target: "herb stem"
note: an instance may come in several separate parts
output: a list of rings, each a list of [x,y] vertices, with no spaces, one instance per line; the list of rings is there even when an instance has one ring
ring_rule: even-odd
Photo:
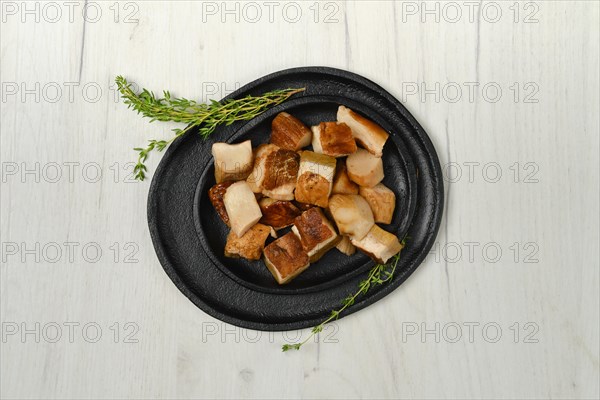
[[[134,92],[131,83],[121,76],[117,76],[115,80],[119,91],[126,105],[145,117],[150,118],[150,122],[157,121],[170,121],[183,123],[188,126],[184,129],[174,129],[175,136],[168,140],[149,140],[146,147],[133,149],[138,152],[138,161],[134,169],[135,179],[144,180],[147,169],[145,162],[152,151],[163,151],[168,145],[194,127],[199,127],[199,134],[204,138],[208,137],[221,124],[230,125],[236,121],[249,120],[259,115],[271,107],[281,103],[293,95],[302,92],[306,88],[293,88],[274,90],[259,96],[247,96],[243,98],[226,100],[221,102],[212,100],[208,103],[201,103],[183,98],[173,98],[168,90],[163,92],[163,97],[158,99],[152,91],[144,89],[139,94]]]
[[[317,334],[321,332],[326,324],[334,320],[337,320],[342,312],[355,303],[355,301],[359,296],[367,293],[371,286],[383,284],[387,282],[393,278],[400,256],[400,252],[393,257],[391,262],[386,264],[376,264],[370,271],[367,278],[359,283],[359,290],[352,295],[344,299],[342,303],[342,307],[336,310],[331,311],[330,316],[318,325],[312,328],[309,336],[302,342],[291,344],[285,344],[281,347],[283,352],[293,349],[298,350]],[[404,248],[405,243],[405,239],[401,243]]]

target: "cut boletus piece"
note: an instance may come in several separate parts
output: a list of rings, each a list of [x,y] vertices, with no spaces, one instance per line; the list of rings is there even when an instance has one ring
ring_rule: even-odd
[[[264,168],[264,179],[262,183],[263,190],[262,191],[263,195],[278,200],[293,200],[300,160],[300,155],[295,151],[283,149],[282,148],[265,155]]]
[[[224,203],[230,222],[232,230],[238,237],[242,237],[253,225],[259,221],[262,216],[261,211],[254,194],[246,181],[240,181],[234,183],[228,187],[223,198]]]
[[[295,219],[292,230],[299,238],[303,248],[310,258],[310,262],[314,262],[321,258],[324,254],[336,245],[340,238],[330,221],[326,218],[321,209],[315,207],[304,212]]]
[[[271,143],[276,145],[283,149],[286,149],[295,151],[307,146],[311,143],[311,130],[299,120],[286,112],[281,112],[273,119],[272,124]]]
[[[381,157],[383,152],[383,147],[389,136],[389,134],[381,127],[372,121],[364,117],[344,106],[339,106],[337,113],[337,121],[342,122],[349,126],[356,141],[362,146],[375,156]]]
[[[400,252],[403,246],[398,240],[397,236],[384,230],[377,225],[373,225],[370,231],[361,239],[352,238],[351,240],[353,245],[366,254],[378,263],[384,264],[393,256]]]
[[[236,181],[246,179],[252,171],[253,165],[253,155],[251,141],[249,140],[238,144],[216,143],[212,144],[212,154],[214,158],[215,172],[215,177],[217,184],[229,180]]]
[[[347,236],[342,236],[342,239],[337,243],[336,247],[340,252],[348,256],[352,256],[356,251],[356,247],[352,244],[351,239]]]
[[[311,128],[313,133],[312,142],[313,150],[317,153],[325,154],[334,157],[342,157],[354,153],[357,149],[356,143],[351,130],[345,123],[329,122],[323,122],[318,125]]]
[[[229,218],[223,201],[223,197],[228,187],[235,183],[232,181],[228,181],[219,183],[210,188],[208,195],[211,202],[217,213],[226,225],[230,227]]]
[[[369,204],[374,216],[374,221],[377,223],[391,224],[396,203],[396,197],[393,191],[381,183],[380,183],[371,188],[367,187],[361,187],[359,193]]]
[[[248,230],[243,236],[239,237],[232,230],[228,235],[224,253],[226,257],[237,258],[241,257],[250,260],[260,260],[264,248],[265,242],[271,231],[271,227],[258,223],[257,223]]]
[[[335,158],[323,154],[319,154],[311,151],[301,151],[300,164],[298,174],[298,178],[296,183],[295,198],[297,202],[316,205],[322,207],[327,207],[329,196],[331,192],[333,179],[335,172],[336,162]]]
[[[261,144],[256,148],[254,155],[254,161],[253,168],[246,180],[249,185],[251,189],[254,193],[262,195],[263,185],[266,176],[265,171],[266,156],[278,150],[279,148],[272,144]]]
[[[306,269],[310,265],[308,255],[303,249],[299,238],[292,232],[290,232],[267,245],[264,251],[264,259],[267,267],[279,284],[286,284]]]
[[[383,164],[381,158],[374,155],[363,149],[358,149],[356,152],[348,156],[346,163],[347,171],[349,178],[360,186],[372,187],[378,184],[384,177]]]
[[[295,218],[299,216],[301,212],[292,202],[277,200],[266,197],[259,200],[259,204],[262,214],[262,218],[258,221],[261,223],[272,227],[275,229],[281,229],[294,223]]]
[[[350,236],[358,239],[362,239],[367,234],[374,224],[374,220],[372,212],[368,204],[364,198],[359,195],[350,195],[334,194],[329,201],[329,210],[336,224],[340,234]]]
[[[332,188],[332,194],[359,194],[359,186],[355,182],[351,181],[348,175],[347,170],[346,164],[345,160],[338,159],[337,161],[335,177],[334,178]]]

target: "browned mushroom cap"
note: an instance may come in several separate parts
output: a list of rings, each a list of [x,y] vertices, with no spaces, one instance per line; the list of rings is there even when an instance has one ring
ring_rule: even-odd
[[[309,257],[303,249],[300,240],[292,231],[270,243],[264,251],[264,259],[266,265],[279,284],[286,284],[303,271],[309,267]]]
[[[263,224],[257,223],[248,230],[243,236],[239,237],[232,230],[228,235],[224,253],[226,257],[236,258],[241,257],[250,260],[260,260],[264,248],[265,242],[271,231],[271,228]]]
[[[229,219],[223,200],[223,197],[228,187],[235,183],[232,181],[226,181],[215,185],[209,189],[209,198],[213,206],[218,214],[226,225],[230,226]]]
[[[345,106],[339,106],[337,114],[337,121],[347,124],[351,129],[353,135],[357,142],[375,156],[381,157],[382,155],[384,145],[390,135],[381,127],[368,119],[363,117]]]
[[[312,144],[314,152],[325,154],[334,157],[339,157],[346,156],[355,152],[357,149],[356,143],[351,130],[345,123],[331,122],[323,122],[318,125],[311,128],[313,133]]]
[[[251,189],[254,193],[262,193],[263,187],[263,183],[266,177],[265,170],[266,156],[278,150],[279,148],[272,144],[261,144],[255,149],[254,154],[254,163],[253,168],[250,174],[246,180],[249,185]]]
[[[311,131],[300,120],[285,112],[281,112],[273,119],[272,124],[271,143],[276,145],[284,149],[293,150],[295,151],[307,146],[311,143]]]
[[[328,251],[336,245],[340,238],[330,221],[326,218],[321,209],[315,207],[304,212],[295,219],[292,230],[300,239],[303,248],[307,253],[310,258],[310,262],[315,262],[320,258]]]
[[[264,171],[263,189],[262,193],[266,196],[280,200],[293,200],[300,160],[300,155],[294,151],[283,149],[279,149],[271,152],[265,156]]]
[[[326,207],[328,203],[328,199],[331,192],[333,177],[335,173],[336,160],[332,157],[310,151],[301,151],[300,165],[295,193],[295,199],[300,202]]]
[[[260,208],[263,215],[259,222],[263,224],[268,225],[276,229],[280,229],[293,224],[295,218],[299,216],[301,212],[292,202],[277,200],[266,197],[260,200],[259,203]]]

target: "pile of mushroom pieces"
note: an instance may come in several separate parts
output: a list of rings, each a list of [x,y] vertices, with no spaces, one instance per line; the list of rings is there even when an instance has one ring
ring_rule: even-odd
[[[279,284],[288,283],[333,248],[349,256],[353,255],[357,248],[379,263],[385,263],[403,248],[397,237],[376,224],[388,224],[392,222],[396,201],[396,194],[383,184],[384,172],[382,157],[384,147],[389,135],[379,125],[342,105],[337,110],[337,121],[323,122],[310,128],[297,118],[285,112],[279,113],[272,121],[270,142],[253,148],[250,140],[238,144],[214,143],[212,149],[214,160],[216,184],[209,189],[209,198],[222,220],[230,229],[224,251],[226,257],[240,257],[250,260],[264,259],[265,264]]]

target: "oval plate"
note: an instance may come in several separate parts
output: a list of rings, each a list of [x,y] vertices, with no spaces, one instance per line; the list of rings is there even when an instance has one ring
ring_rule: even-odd
[[[181,292],[202,310],[223,321],[246,328],[271,331],[296,329],[315,326],[341,306],[342,299],[355,292],[374,263],[360,252],[349,258],[333,249],[288,285],[279,286],[262,261],[225,258],[223,252],[228,229],[220,220],[208,199],[207,190],[215,183],[211,147],[214,142],[239,142],[250,138],[254,147],[269,140],[271,121],[278,112],[286,111],[310,125],[323,121],[335,121],[337,105],[345,105],[381,125],[391,135],[384,148],[385,184],[397,194],[397,204],[394,219],[391,224],[381,226],[399,237],[409,236],[393,279],[384,285],[374,287],[340,316],[345,316],[379,300],[399,286],[418,266],[432,247],[441,221],[443,206],[443,185],[440,165],[432,144],[422,127],[396,99],[376,84],[358,75],[343,70],[321,67],[302,67],[273,73],[244,86],[224,99],[256,95],[277,89],[305,87],[305,91],[251,120],[218,127],[209,139],[204,140],[193,130],[178,139],[167,149],[153,177],[148,200],[148,221],[153,244],[163,268]]]

